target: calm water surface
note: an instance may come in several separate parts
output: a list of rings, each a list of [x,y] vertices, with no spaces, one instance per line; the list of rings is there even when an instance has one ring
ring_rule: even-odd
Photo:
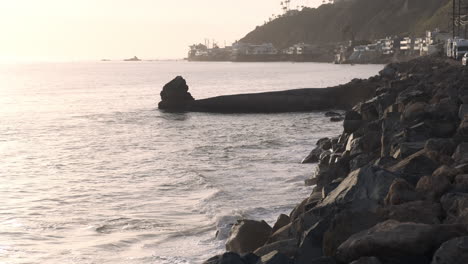
[[[323,87],[344,83],[354,78],[365,78],[376,74],[383,66],[356,66],[308,63],[264,63],[106,62],[100,63],[77,63],[0,65],[0,201],[0,263],[198,263],[221,251],[224,245],[223,235],[215,239],[216,230],[225,235],[230,224],[239,218],[263,219],[272,224],[280,213],[288,214],[295,204],[311,192],[311,188],[303,186],[303,180],[311,175],[314,166],[300,164],[301,159],[311,150],[319,137],[338,135],[340,124],[328,122],[322,113],[307,113],[232,115],[197,113],[162,113],[157,108],[161,87],[177,75],[183,75],[188,81],[192,95],[199,99],[218,95],[309,87]]]

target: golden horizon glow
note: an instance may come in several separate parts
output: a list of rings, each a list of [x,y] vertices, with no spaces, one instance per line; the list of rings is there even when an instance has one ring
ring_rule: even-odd
[[[122,59],[135,56],[145,59],[173,59],[185,57],[189,44],[204,42],[204,39],[214,39],[222,45],[229,44],[242,37],[273,14],[280,14],[280,1],[262,0],[251,1],[247,0],[229,1],[203,0],[180,0],[172,1],[150,0],[0,0],[0,62],[17,61],[74,61],[108,59]],[[296,0],[298,4],[319,5],[320,0]]]

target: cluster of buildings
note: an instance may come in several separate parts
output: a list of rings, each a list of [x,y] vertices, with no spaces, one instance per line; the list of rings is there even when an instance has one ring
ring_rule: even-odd
[[[442,52],[445,44],[451,37],[451,33],[443,32],[437,30],[433,31],[427,31],[425,37],[401,37],[395,36],[377,40],[372,43],[361,45],[353,46],[353,43],[342,45],[336,50],[335,63],[368,63],[384,61],[388,60],[389,57],[398,56],[406,56],[410,57],[421,56]]]
[[[314,45],[303,43],[299,43],[285,49],[278,49],[271,43],[255,44],[236,42],[230,46],[220,47],[215,44],[210,48],[206,45],[200,44],[191,46],[188,55],[188,60],[193,61],[285,61],[289,60],[296,61],[315,61],[316,59],[324,54],[330,54],[330,50],[320,45]]]

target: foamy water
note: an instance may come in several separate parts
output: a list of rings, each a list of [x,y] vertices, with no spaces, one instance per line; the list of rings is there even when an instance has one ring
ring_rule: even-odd
[[[178,74],[187,79],[192,95],[197,99],[226,94],[279,90],[308,87],[324,87],[375,75],[383,66],[355,66],[307,63],[271,63],[103,62],[91,63],[0,65],[0,201],[0,263],[198,263],[223,250],[224,240],[214,238],[217,231],[226,234],[230,224],[239,218],[263,219],[272,224],[280,213],[289,213],[295,204],[311,192],[311,188],[303,186],[303,181],[312,174],[313,166],[300,164],[301,159],[312,149],[317,139],[338,134],[341,124],[328,122],[322,113],[307,113],[228,115],[200,113],[162,113],[157,108],[161,87]]]

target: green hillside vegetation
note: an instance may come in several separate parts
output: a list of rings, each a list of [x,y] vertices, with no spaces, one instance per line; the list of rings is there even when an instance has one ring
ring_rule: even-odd
[[[276,47],[284,48],[300,42],[315,44],[320,44],[350,40],[367,40],[381,38],[393,35],[422,35],[427,30],[437,28],[444,30],[449,30],[449,14],[451,6],[451,0],[356,0],[334,4],[328,4],[315,8],[306,8],[295,15],[280,17],[262,26],[258,27],[243,38],[240,42],[253,43],[258,43],[272,42]]]

